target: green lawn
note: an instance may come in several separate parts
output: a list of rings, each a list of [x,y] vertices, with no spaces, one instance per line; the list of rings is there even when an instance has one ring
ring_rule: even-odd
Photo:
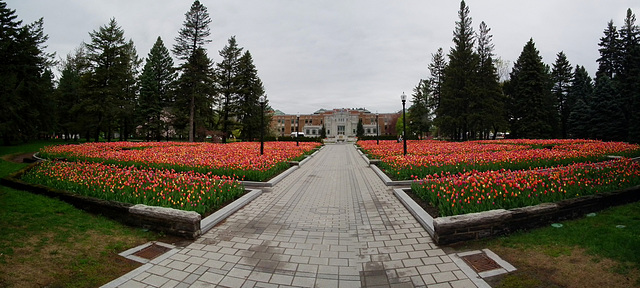
[[[459,245],[458,249],[476,249],[489,248],[517,267],[519,270],[505,277],[493,287],[640,287],[640,201],[622,206],[614,207],[598,212],[595,216],[561,222],[562,228],[557,228],[550,226],[516,233],[498,238],[471,242]],[[593,273],[598,274],[595,279]]]
[[[0,287],[95,287],[106,283],[134,269],[139,265],[119,257],[117,253],[158,238],[162,235],[125,226],[111,220],[79,210],[62,201],[0,186],[0,252]],[[9,162],[10,155],[17,155],[36,151],[41,147],[52,142],[39,142],[18,146],[0,146],[0,178],[27,166],[27,164]]]

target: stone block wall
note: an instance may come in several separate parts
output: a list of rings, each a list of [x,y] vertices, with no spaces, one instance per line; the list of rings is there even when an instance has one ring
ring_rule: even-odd
[[[441,245],[496,236],[506,234],[511,232],[545,226],[554,222],[577,218],[589,213],[598,211],[610,207],[640,201],[640,186],[609,193],[602,193],[573,199],[569,199],[554,203],[545,203],[534,206],[506,210],[500,209],[483,212],[437,218],[433,219],[434,233],[433,237],[436,242]]]

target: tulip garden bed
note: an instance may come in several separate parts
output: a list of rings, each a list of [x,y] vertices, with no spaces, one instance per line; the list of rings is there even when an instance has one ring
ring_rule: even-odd
[[[605,142],[589,140],[501,140],[497,141],[475,141],[460,143],[455,143],[436,141],[409,141],[408,156],[402,156],[402,144],[394,141],[381,141],[379,146],[375,141],[361,141],[357,144],[371,157],[380,159],[379,167],[394,179],[413,180],[412,193],[430,205],[436,208],[439,216],[449,216],[500,209],[508,209],[533,206],[542,203],[554,202],[577,197],[621,190],[640,185],[640,164],[629,159],[640,156],[640,146],[617,142]],[[610,161],[610,155],[621,156],[617,159]]]
[[[298,160],[311,153],[318,143],[300,143],[300,147],[288,142],[265,142],[264,155],[259,155],[259,143],[245,142],[226,144],[167,142],[111,142],[53,146],[42,148],[38,157],[51,160],[40,164],[21,175],[20,180],[32,184],[42,185],[84,196],[125,203],[164,207],[196,212],[202,215],[207,215],[244,194],[245,190],[240,180],[263,181],[289,168],[287,161]]]

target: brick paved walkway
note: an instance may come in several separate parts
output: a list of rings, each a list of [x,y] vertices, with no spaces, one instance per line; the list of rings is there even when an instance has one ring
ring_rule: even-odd
[[[315,156],[293,173],[190,245],[176,251],[169,257],[153,265],[148,265],[106,285],[112,287],[316,287],[476,287],[450,258],[434,244],[427,233],[360,157],[352,144],[337,144],[326,146]]]

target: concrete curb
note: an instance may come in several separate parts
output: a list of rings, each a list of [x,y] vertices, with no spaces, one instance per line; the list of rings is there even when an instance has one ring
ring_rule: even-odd
[[[214,213],[205,218],[201,220],[200,225],[201,235],[205,233],[211,229],[216,225],[252,201],[258,197],[262,194],[262,190],[258,189],[249,189],[250,191],[241,197],[230,204],[220,209]]]
[[[433,218],[404,191],[404,189],[394,189],[393,192],[394,194],[416,219],[421,225],[425,228],[432,238],[434,238],[434,233]]]
[[[258,188],[273,187],[283,179],[292,173],[299,168],[299,166],[303,165],[312,157],[313,157],[325,147],[323,146],[318,149],[318,150],[311,154],[301,161],[296,165],[291,167],[283,172],[279,174],[270,180],[266,182],[250,181],[238,181],[246,187],[254,188]]]
[[[404,180],[396,181],[392,180],[376,165],[374,165],[380,161],[376,159],[372,160],[367,157],[361,150],[356,148],[356,149],[361,156],[364,160],[376,174],[382,180],[386,186],[409,186],[412,184],[413,180]]]

